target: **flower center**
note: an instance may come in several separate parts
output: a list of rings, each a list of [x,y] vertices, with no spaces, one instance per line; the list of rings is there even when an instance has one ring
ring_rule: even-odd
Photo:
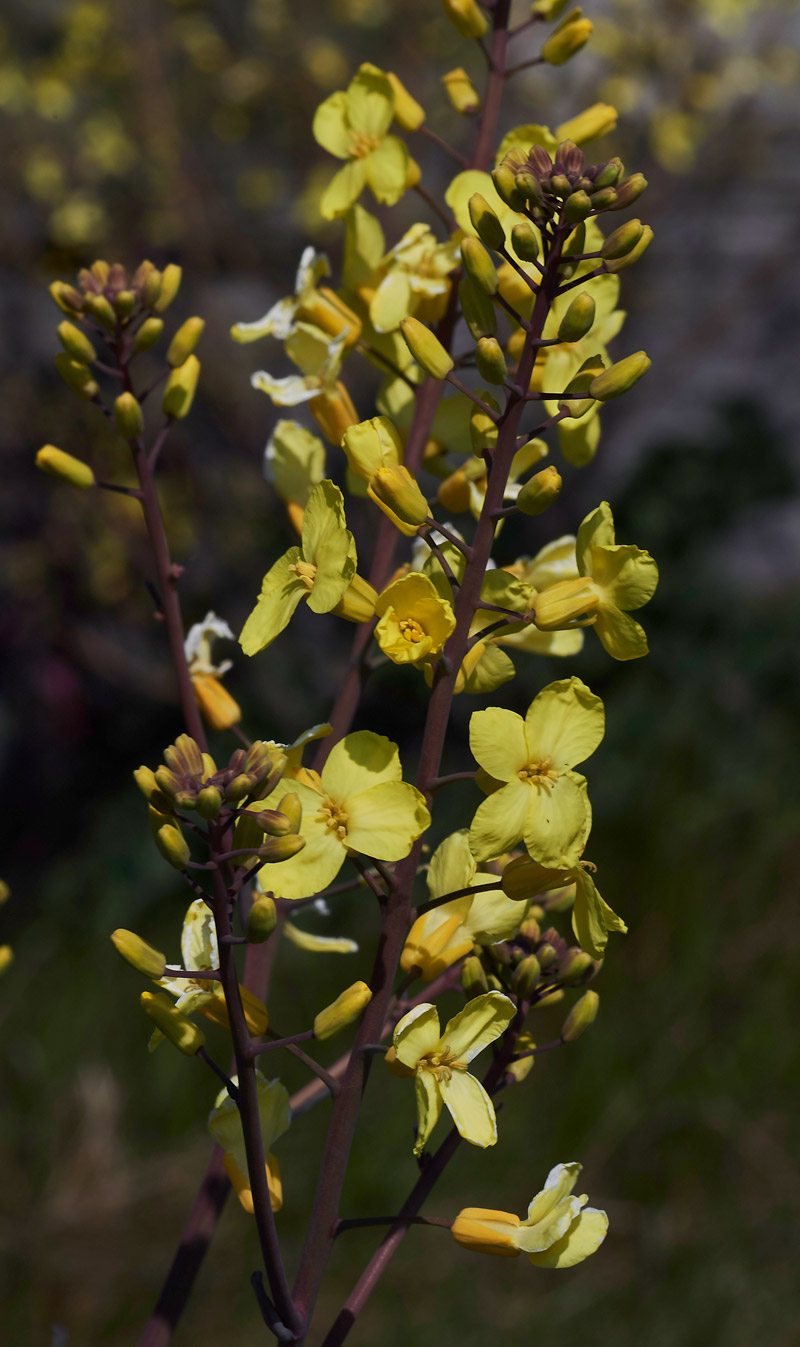
[[[425,633],[419,623],[414,618],[407,618],[399,620],[399,626],[402,636],[408,641],[412,643],[417,643],[424,639]]]
[[[541,759],[532,761],[519,770],[517,774],[521,781],[539,787],[552,788],[559,774],[552,766],[550,757],[546,757]]]
[[[325,827],[328,831],[334,833],[339,840],[343,842],[347,836],[349,816],[341,806],[334,803],[329,796],[326,796],[317,814],[317,818]]]
[[[313,590],[317,570],[316,566],[303,560],[299,560],[289,567],[289,572],[294,575],[301,581],[308,592]]]
[[[445,1044],[435,1050],[424,1055],[418,1063],[418,1069],[432,1072],[437,1081],[449,1081],[454,1072],[467,1072],[469,1068],[467,1063],[457,1060],[449,1047]]]
[[[379,136],[373,135],[372,136],[359,133],[352,133],[348,151],[351,157],[356,159],[360,159],[364,158],[374,151],[379,146],[381,139]]]

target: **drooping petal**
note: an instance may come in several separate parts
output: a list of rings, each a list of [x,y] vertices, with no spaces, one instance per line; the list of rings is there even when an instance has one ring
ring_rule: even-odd
[[[246,344],[270,335],[280,340],[285,340],[289,333],[297,308],[297,302],[294,296],[287,296],[277,301],[261,319],[250,322],[239,322],[231,328],[231,337],[240,344]]]
[[[402,772],[397,745],[385,736],[364,730],[349,733],[332,748],[322,772],[322,784],[324,791],[338,801],[343,800],[384,782],[401,782]]]
[[[495,779],[509,782],[517,778],[517,773],[528,764],[529,758],[522,717],[507,709],[494,707],[472,713],[469,726],[470,749],[477,762]]]
[[[292,406],[299,405],[317,396],[319,392],[318,384],[309,381],[303,376],[293,375],[277,378],[262,370],[254,373],[251,377],[251,383],[253,387],[267,394],[276,406]]]
[[[402,318],[410,315],[412,303],[411,288],[408,274],[399,267],[388,273],[381,282],[370,301],[370,319],[376,331],[384,333],[396,330]]]
[[[314,138],[320,146],[336,157],[342,159],[347,159],[352,138],[347,115],[347,94],[343,91],[337,91],[328,97],[317,109],[314,116],[312,127]]]
[[[608,1217],[604,1211],[587,1207],[580,1214],[563,1237],[544,1251],[537,1253],[528,1253],[527,1256],[532,1264],[541,1267],[563,1268],[573,1266],[587,1258],[597,1250],[605,1239],[608,1227]]]
[[[415,1079],[415,1089],[418,1119],[416,1140],[413,1152],[417,1156],[421,1155],[441,1113],[442,1101],[439,1085],[433,1073],[426,1070],[417,1071]]]
[[[336,172],[327,186],[320,201],[320,213],[324,219],[331,220],[344,214],[358,199],[367,181],[366,159],[352,159]]]
[[[416,1006],[400,1019],[394,1030],[393,1043],[397,1059],[406,1067],[415,1068],[422,1057],[435,1051],[440,1041],[440,1023],[436,1006],[427,1002]]]
[[[538,694],[531,705],[524,721],[530,761],[548,759],[555,770],[569,769],[582,762],[594,752],[603,738],[605,719],[603,703],[580,678],[574,677],[551,683]]]
[[[289,1099],[288,1092],[278,1078],[268,1082],[261,1072],[256,1072],[259,1117],[264,1151],[268,1151],[278,1137],[287,1130],[290,1120]],[[238,1169],[246,1176],[248,1168],[241,1122],[238,1108],[225,1087],[219,1094],[208,1120],[209,1130],[214,1138],[232,1158]]]
[[[612,910],[599,893],[592,877],[582,866],[576,870],[576,893],[572,916],[572,928],[579,945],[594,959],[601,959],[605,951],[609,931],[625,933],[628,928],[624,921]]]
[[[271,643],[288,624],[296,607],[308,591],[292,568],[300,558],[300,548],[292,548],[275,563],[263,580],[261,593],[255,607],[246,621],[239,638],[244,654],[253,655]]]
[[[476,812],[471,825],[469,836],[471,849],[477,861],[490,860],[514,848],[524,837],[532,787],[517,779],[506,784],[483,801]]]
[[[608,654],[621,662],[647,655],[649,649],[646,632],[640,624],[627,613],[610,605],[600,607],[594,626],[596,633]]]
[[[409,155],[405,143],[396,136],[391,135],[385,137],[377,148],[364,161],[367,181],[376,199],[383,204],[394,205],[405,192],[408,173]]]
[[[584,849],[591,827],[591,811],[585,778],[573,771],[558,778],[550,789],[531,790],[523,837],[529,855],[543,866],[553,870],[564,870],[576,865]]]
[[[497,991],[492,991],[473,998],[460,1012],[449,1021],[441,1036],[442,1045],[446,1045],[457,1060],[469,1063],[487,1046],[498,1038],[505,1030],[516,1012],[516,1007],[509,997]]]
[[[349,816],[347,828],[347,848],[369,857],[385,861],[397,861],[408,855],[414,843],[430,825],[430,815],[423,796],[414,786],[405,782],[384,782],[354,796],[348,796],[344,803]]]
[[[464,693],[474,695],[485,695],[496,690],[515,676],[515,667],[513,661],[496,644],[490,643],[484,647],[480,658],[474,666],[467,671],[463,688]]]
[[[496,1116],[492,1101],[479,1081],[467,1072],[453,1072],[449,1079],[440,1080],[438,1087],[443,1101],[450,1113],[460,1136],[471,1144],[484,1148],[494,1145],[497,1140]]]

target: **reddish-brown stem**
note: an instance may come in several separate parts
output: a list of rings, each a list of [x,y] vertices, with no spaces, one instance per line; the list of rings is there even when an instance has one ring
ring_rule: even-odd
[[[493,30],[489,68],[483,111],[477,143],[472,158],[471,167],[485,169],[489,167],[492,157],[497,124],[503,92],[506,69],[506,51],[511,0],[497,0],[493,13]]]

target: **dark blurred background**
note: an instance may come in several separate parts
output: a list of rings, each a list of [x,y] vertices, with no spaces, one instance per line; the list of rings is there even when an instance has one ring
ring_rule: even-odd
[[[602,969],[600,1020],[578,1045],[538,1061],[525,1089],[507,1095],[493,1152],[461,1151],[429,1206],[434,1215],[477,1203],[522,1212],[553,1163],[580,1158],[590,1199],[610,1212],[611,1233],[599,1256],[571,1273],[536,1272],[524,1261],[476,1260],[433,1230],[413,1230],[353,1334],[353,1344],[547,1342],[598,1347],[788,1347],[798,1341],[800,921],[796,877],[800,556],[797,441],[800,283],[795,263],[797,203],[797,7],[749,0],[597,0],[594,41],[565,69],[518,76],[500,130],[528,120],[554,125],[600,98],[619,107],[620,127],[591,157],[619,153],[652,182],[640,212],[657,234],[646,260],[622,278],[628,321],[614,352],[647,348],[655,367],[645,384],[607,411],[598,459],[568,480],[559,514],[535,535],[507,527],[507,559],[571,528],[603,497],[612,501],[620,539],[651,549],[661,565],[660,589],[644,615],[652,652],[648,660],[613,665],[592,638],[570,666],[607,699],[608,736],[588,769],[596,822],[590,848],[608,898],[631,924]],[[298,254],[309,237],[339,262],[340,229],[320,223],[314,203],[332,168],[309,134],[312,109],[365,59],[395,70],[430,109],[430,126],[467,149],[470,135],[439,93],[439,75],[462,63],[480,80],[481,58],[447,25],[435,0],[199,0],[7,0],[0,29],[0,306],[0,443],[3,455],[0,758],[4,789],[2,871],[13,895],[0,912],[0,937],[16,954],[0,985],[1,1343],[49,1344],[53,1325],[66,1327],[70,1344],[132,1344],[149,1313],[209,1152],[204,1120],[216,1090],[204,1073],[165,1047],[149,1058],[136,978],[113,954],[109,931],[131,926],[174,957],[187,896],[156,855],[130,769],[155,760],[179,728],[162,633],[152,621],[148,554],[137,513],[124,499],[73,494],[35,473],[32,455],[47,440],[122,472],[120,449],[54,375],[57,315],[46,286],[94,260],[181,262],[185,278],[174,316],[204,315],[202,393],[164,458],[163,494],[189,622],[216,608],[238,631],[266,568],[289,540],[283,513],[261,478],[261,450],[277,415],[248,377],[277,347],[236,348],[227,331],[290,290]],[[301,613],[289,636],[228,676],[250,734],[289,739],[328,712],[350,633],[324,618],[324,654]],[[258,1259],[252,1223],[230,1202],[176,1343],[263,1341],[247,1279]],[[343,1213],[391,1210],[413,1182],[408,1086],[374,1071]],[[362,898],[343,902],[339,923],[362,942],[359,955],[321,957],[286,948],[270,1004],[274,1024],[297,1027],[370,965],[377,921]],[[295,1263],[329,1107],[301,1118],[279,1145],[286,1197],[279,1225]],[[375,678],[358,722],[402,737],[409,766],[425,698],[421,681],[392,667]],[[342,1237],[333,1259],[320,1322],[335,1312],[376,1241],[367,1231]],[[518,658],[518,677],[497,698],[518,709],[564,666]],[[413,145],[431,191],[444,187],[446,167],[418,137]],[[385,218],[391,244],[422,213],[409,198]],[[464,767],[465,701],[456,711],[450,768]],[[475,806],[468,787],[451,800],[455,825]],[[305,1082],[291,1058],[280,1069],[290,1089]],[[368,377],[353,390],[365,416],[373,388]]]

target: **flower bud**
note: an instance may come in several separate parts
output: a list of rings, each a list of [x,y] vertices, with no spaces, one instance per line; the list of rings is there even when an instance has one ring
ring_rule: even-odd
[[[488,984],[485,971],[480,959],[474,955],[470,955],[464,960],[461,970],[461,986],[467,998],[471,999],[488,991]]]
[[[187,319],[175,333],[172,338],[166,354],[167,363],[174,369],[182,365],[194,351],[204,330],[205,322],[202,318],[196,316]]]
[[[643,350],[615,363],[596,377],[589,386],[589,395],[599,401],[606,401],[624,394],[648,371],[652,363]]]
[[[420,525],[424,523],[429,514],[427,502],[415,480],[405,467],[397,465],[378,469],[368,484],[368,495],[392,520],[398,529],[407,536],[414,536]]]
[[[635,264],[647,249],[652,241],[653,237],[653,232],[650,226],[646,225],[642,229],[641,235],[635,246],[624,256],[616,259],[606,260],[604,269],[608,272],[615,273]]]
[[[491,296],[495,294],[500,286],[497,271],[488,253],[483,245],[478,239],[467,237],[461,243],[461,254],[466,272],[476,286],[484,290],[487,295]]]
[[[165,414],[176,419],[182,419],[186,417],[191,408],[194,397],[201,368],[200,363],[194,355],[189,355],[185,362],[179,367],[171,372],[166,382],[162,399],[162,408]]]
[[[110,938],[119,954],[140,973],[155,980],[162,978],[167,965],[165,956],[147,943],[136,934],[123,928],[119,928],[113,932]]]
[[[592,200],[584,190],[579,190],[574,192],[567,198],[564,209],[564,218],[567,223],[578,223],[586,219],[594,208]]]
[[[556,128],[555,134],[557,141],[570,140],[579,145],[601,137],[613,131],[617,124],[618,116],[617,110],[609,104],[598,102]]]
[[[595,314],[595,301],[588,292],[580,292],[570,305],[560,323],[557,336],[560,342],[576,342],[585,336],[590,330],[594,322]]]
[[[154,829],[154,835],[157,846],[163,857],[175,868],[181,870],[185,869],[190,856],[190,849],[178,825],[173,821],[166,821]]]
[[[54,358],[54,363],[57,371],[63,381],[72,391],[85,400],[91,400],[97,397],[99,393],[99,385],[93,377],[89,367],[85,364],[74,360],[64,352],[60,352]]]
[[[347,388],[339,380],[333,388],[319,394],[309,401],[308,406],[318,426],[330,444],[338,448],[346,431],[352,426],[359,423],[359,418]]]
[[[471,412],[470,423],[470,436],[473,453],[481,456],[486,450],[493,451],[496,446],[498,435],[498,425],[488,414],[479,407],[475,406]],[[499,405],[494,397],[485,390],[481,390],[480,395],[487,404],[499,413]]]
[[[619,210],[624,209],[631,205],[641,196],[648,186],[647,179],[640,173],[636,173],[624,179],[616,189],[616,198],[614,204],[608,209]]]
[[[131,290],[122,290],[115,295],[113,302],[113,307],[116,315],[123,320],[128,318],[132,313],[136,303],[136,294]]]
[[[497,385],[503,384],[507,376],[507,367],[504,353],[498,341],[493,337],[483,337],[478,340],[476,347],[476,366],[479,373],[487,382]]]
[[[0,946],[0,974],[4,973],[13,961],[14,956],[12,947],[8,944]]]
[[[442,76],[442,82],[453,109],[462,115],[474,115],[480,110],[481,104],[480,97],[466,72],[463,68],[457,68]]]
[[[540,19],[546,22],[551,22],[556,20],[566,7],[568,0],[535,0],[531,7],[531,17]]]
[[[583,1034],[595,1020],[599,1007],[599,996],[594,990],[587,990],[581,998],[573,1005],[562,1027],[561,1037],[564,1042],[573,1042]]]
[[[525,199],[517,186],[517,177],[511,168],[506,164],[500,164],[491,174],[493,184],[501,200],[512,209],[518,211],[525,210]]]
[[[7,902],[11,895],[11,888],[4,880],[0,879],[0,906]]]
[[[373,616],[378,596],[377,591],[363,577],[356,573],[342,597],[331,611],[336,615],[354,623],[362,623],[370,621]]]
[[[271,863],[279,863],[289,859],[304,849],[306,842],[305,838],[292,834],[282,837],[273,837],[257,849],[257,855],[263,861]]]
[[[216,786],[206,786],[197,793],[195,807],[198,813],[203,819],[212,820],[219,816],[222,805],[222,794]]]
[[[467,1208],[459,1212],[451,1227],[451,1232],[457,1243],[471,1251],[504,1257],[517,1257],[520,1251],[514,1242],[510,1231],[521,1223],[516,1215],[491,1209]]]
[[[516,500],[517,507],[524,515],[535,516],[543,513],[558,499],[562,486],[562,479],[554,465],[550,465],[533,476],[521,489]]]
[[[299,833],[302,821],[302,804],[299,795],[295,792],[290,792],[282,797],[280,804],[281,813],[291,822],[292,833]]]
[[[540,249],[538,237],[531,226],[526,222],[520,222],[513,227],[511,237],[512,248],[518,258],[522,261],[533,262],[537,260]]]
[[[61,281],[54,281],[49,287],[49,293],[59,309],[67,315],[72,316],[84,308],[84,297],[81,292]]]
[[[564,199],[569,196],[572,190],[572,185],[567,175],[554,173],[550,181],[550,188],[553,194],[562,199]]]
[[[52,445],[44,445],[36,455],[36,466],[41,470],[67,484],[79,489],[85,489],[94,485],[96,479],[90,466],[71,455]]]
[[[104,295],[90,294],[85,296],[85,309],[93,319],[110,332],[114,332],[117,324],[117,317],[108,299]]]
[[[529,915],[526,919],[520,926],[517,935],[532,945],[538,944],[540,937],[540,926],[538,921]]]
[[[558,954],[554,946],[548,942],[539,945],[536,952],[539,964],[542,971],[547,969],[557,962]]]
[[[65,321],[58,325],[57,333],[67,354],[74,360],[88,365],[97,359],[96,349],[86,335],[71,322]]]
[[[462,313],[472,336],[476,341],[482,336],[493,336],[496,331],[496,311],[486,291],[474,283],[469,276],[464,276],[459,284],[459,300]]]
[[[283,838],[293,832],[290,820],[281,810],[273,809],[264,809],[256,812],[252,810],[252,817],[263,833],[273,837]]]
[[[476,192],[469,198],[468,207],[469,213],[472,224],[480,238],[486,246],[498,251],[502,250],[505,245],[505,233],[499,218],[482,194]]]
[[[177,294],[180,287],[182,276],[182,267],[171,263],[166,267],[161,275],[161,283],[157,299],[148,302],[158,313],[162,313],[170,306]]]
[[[365,1008],[372,998],[372,992],[363,981],[356,981],[315,1017],[313,1029],[315,1038],[321,1040],[330,1038],[358,1019]]]
[[[149,767],[142,766],[133,772],[134,779],[143,796],[151,804],[162,814],[168,814],[171,809],[171,803],[161,792],[154,773]]]
[[[412,132],[418,130],[425,120],[425,112],[423,108],[412,96],[405,87],[401,80],[392,72],[387,72],[387,77],[392,87],[394,94],[394,119],[404,131]]]
[[[530,954],[521,961],[517,966],[512,977],[512,988],[521,999],[529,1001],[541,977],[542,967],[541,963],[535,954]]]
[[[153,993],[145,991],[140,994],[140,1002],[146,1014],[166,1038],[187,1055],[195,1055],[205,1042],[205,1037],[201,1030],[186,1016],[179,1011],[164,993]]]
[[[163,277],[161,272],[150,264],[150,268],[140,283],[141,287],[140,293],[142,305],[146,308],[153,308],[159,299],[163,288]]]
[[[246,938],[249,943],[262,943],[267,940],[275,928],[277,920],[277,909],[273,898],[266,894],[257,896],[254,900],[247,918],[246,929]]]
[[[592,209],[597,212],[601,211],[614,209],[617,198],[616,190],[611,187],[592,192],[590,199],[592,204]]]
[[[595,190],[599,190],[609,187],[615,187],[624,172],[624,168],[622,162],[618,157],[614,157],[605,164],[596,175],[594,182],[594,186]]]
[[[191,679],[196,701],[207,723],[215,730],[224,730],[229,729],[241,720],[241,710],[239,705],[217,677],[211,674],[193,674]]]
[[[141,326],[136,333],[133,340],[133,351],[142,352],[151,349],[159,339],[163,331],[164,322],[161,318],[149,317]]]
[[[124,392],[117,397],[114,404],[114,416],[117,429],[122,437],[129,440],[135,439],[142,434],[144,427],[144,421],[141,406],[132,393]]]
[[[581,17],[582,12],[579,8],[572,11],[551,34],[542,46],[540,54],[544,61],[555,66],[563,65],[584,46],[593,30],[592,21]]]
[[[432,331],[412,316],[401,320],[400,327],[401,333],[412,355],[419,365],[432,377],[439,380],[443,379],[454,367],[453,359]]]
[[[367,483],[379,468],[402,463],[403,445],[399,434],[390,420],[384,416],[378,416],[358,423],[348,428],[343,437],[342,445],[351,471]]]
[[[558,977],[560,982],[566,985],[574,985],[584,980],[586,976],[594,966],[594,961],[590,955],[578,947],[572,947],[567,952],[561,964]]]
[[[638,244],[643,232],[643,227],[640,220],[636,219],[629,221],[615,229],[604,241],[600,250],[601,257],[605,259],[618,259],[627,255]]]
[[[475,0],[442,0],[444,10],[447,17],[462,37],[479,39],[485,35],[489,26],[486,16],[478,6]]]

